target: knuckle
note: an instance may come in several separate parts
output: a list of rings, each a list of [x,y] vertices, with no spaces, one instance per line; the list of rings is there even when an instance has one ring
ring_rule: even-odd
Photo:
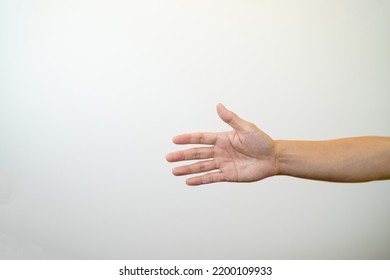
[[[202,154],[201,153],[200,149],[195,149],[194,154],[194,158],[196,159],[200,159]]]

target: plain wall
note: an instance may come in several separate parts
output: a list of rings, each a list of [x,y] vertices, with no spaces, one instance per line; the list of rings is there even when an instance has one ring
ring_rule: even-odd
[[[347,1],[94,1],[81,0],[64,1],[24,1],[0,0],[0,259],[296,259],[390,259],[390,181],[350,184],[319,182],[286,177],[275,177],[251,184],[224,183],[197,187],[186,187],[183,177],[174,177],[170,170],[178,164],[166,163],[166,153],[182,148],[172,144],[171,137],[182,132],[231,130],[216,116],[215,105],[220,102],[276,139],[302,139],[315,140],[364,135],[390,135],[390,2],[377,0]]]

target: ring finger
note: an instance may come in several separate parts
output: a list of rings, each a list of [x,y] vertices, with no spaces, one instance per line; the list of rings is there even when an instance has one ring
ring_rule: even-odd
[[[173,169],[173,174],[177,176],[192,174],[198,173],[211,171],[217,169],[216,161],[212,160],[207,160],[209,161],[202,161],[189,165],[177,167]]]

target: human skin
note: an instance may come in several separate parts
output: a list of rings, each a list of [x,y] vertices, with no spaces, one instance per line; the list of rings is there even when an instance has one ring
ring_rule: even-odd
[[[187,144],[199,144],[204,146],[177,151],[167,154],[166,159],[170,162],[178,162],[190,160],[201,160],[195,163],[175,167],[172,171],[175,176],[198,174],[185,180],[187,184],[193,186],[218,182],[252,182],[276,175],[285,175],[308,179],[337,182],[363,182],[390,179],[390,137],[369,136],[320,141],[275,140],[251,123],[242,119],[234,113],[226,109],[222,104],[217,104],[217,113],[223,121],[232,127],[233,131],[219,132],[198,132],[178,135],[173,138],[173,142],[180,145]]]

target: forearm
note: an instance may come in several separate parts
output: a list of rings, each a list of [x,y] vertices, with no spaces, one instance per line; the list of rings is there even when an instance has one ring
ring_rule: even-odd
[[[356,137],[325,141],[299,141],[277,140],[275,142],[277,162],[278,164],[278,175],[285,175],[309,179],[339,182],[362,182],[376,180],[390,179],[390,137]]]

